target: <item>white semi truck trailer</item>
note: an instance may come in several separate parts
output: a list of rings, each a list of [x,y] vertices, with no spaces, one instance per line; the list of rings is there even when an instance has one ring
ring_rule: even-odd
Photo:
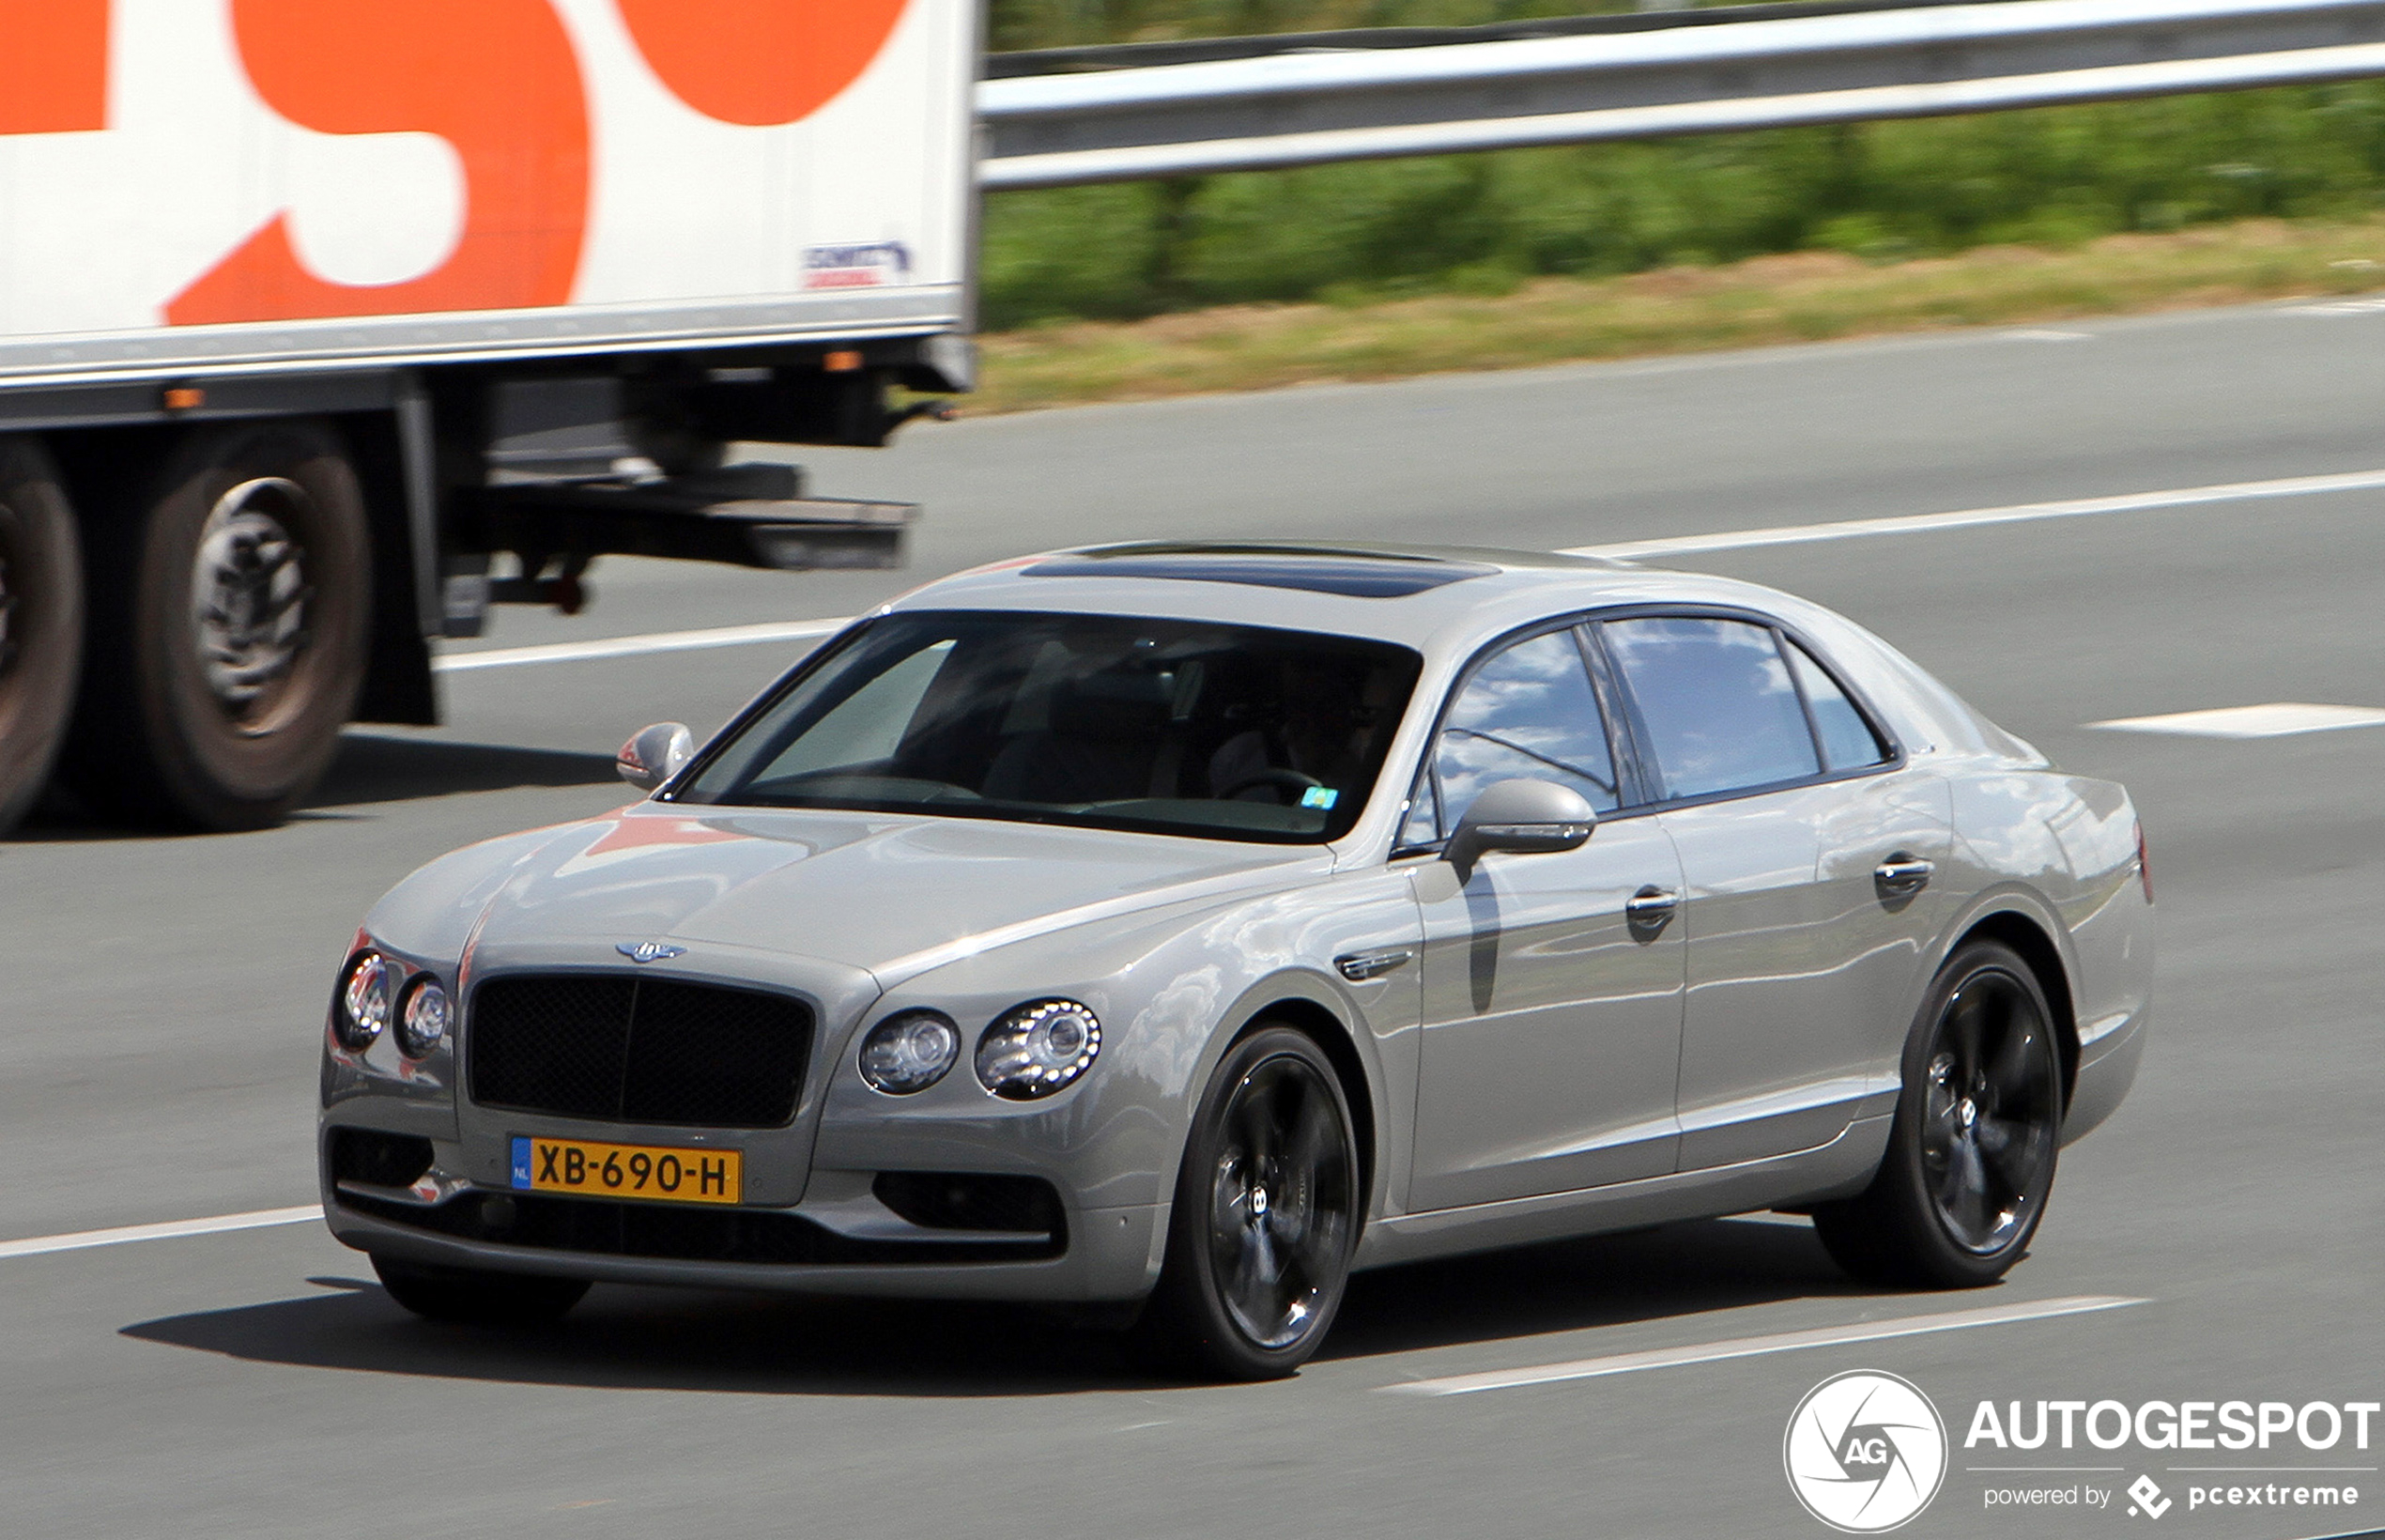
[[[577,604],[588,562],[615,552],[791,569],[896,565],[911,508],[807,497],[792,466],[731,463],[732,443],[880,445],[905,417],[971,384],[972,113],[979,23],[969,0],[0,0],[0,829],[54,777],[104,817],[220,830],[276,822],[324,771],[346,721],[434,722],[434,640],[479,634],[491,603]]]

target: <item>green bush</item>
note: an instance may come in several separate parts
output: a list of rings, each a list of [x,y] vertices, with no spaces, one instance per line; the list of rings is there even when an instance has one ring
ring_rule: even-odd
[[[1424,291],[1496,293],[1535,274],[1604,275],[1808,249],[1831,249],[1883,262],[2002,242],[2064,246],[2121,231],[2163,231],[2247,217],[2347,217],[2374,210],[2385,196],[2385,84],[2365,83],[1932,119],[1239,174],[1162,183],[998,194],[986,203],[982,276],[986,324],[998,329],[1068,318],[1130,317],[1217,303],[1323,299],[1344,303]],[[1246,18],[1289,11],[1269,0],[1216,0],[1212,30],[1263,30]],[[1451,0],[1456,20],[1485,20]],[[1381,24],[1363,16],[1329,24]]]

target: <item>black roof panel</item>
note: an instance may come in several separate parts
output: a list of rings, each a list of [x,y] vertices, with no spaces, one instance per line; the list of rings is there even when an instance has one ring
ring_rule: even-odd
[[[1370,551],[1253,546],[1174,546],[1155,544],[1110,547],[1060,555],[1023,569],[1023,576],[1136,578],[1230,583],[1373,598],[1406,597],[1469,578],[1493,575],[1499,568],[1482,563]]]

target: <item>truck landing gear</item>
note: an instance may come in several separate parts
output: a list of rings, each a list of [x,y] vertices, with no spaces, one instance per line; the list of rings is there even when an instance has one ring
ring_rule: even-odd
[[[198,428],[183,440],[144,497],[118,510],[102,510],[91,557],[93,607],[88,665],[65,767],[75,792],[100,810],[138,822],[217,830],[256,829],[278,822],[326,769],[355,702],[366,662],[371,590],[369,529],[355,473],[330,427],[310,420]]]
[[[72,711],[83,640],[83,585],[76,526],[55,470],[38,444],[23,439],[0,439],[0,833],[10,827],[39,791],[51,768]]]

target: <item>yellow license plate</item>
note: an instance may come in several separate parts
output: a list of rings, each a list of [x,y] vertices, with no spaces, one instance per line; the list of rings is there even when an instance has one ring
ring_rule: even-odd
[[[742,1197],[742,1153],[737,1150],[654,1147],[519,1135],[511,1140],[510,1184],[516,1191],[553,1192],[649,1201],[735,1205]]]

